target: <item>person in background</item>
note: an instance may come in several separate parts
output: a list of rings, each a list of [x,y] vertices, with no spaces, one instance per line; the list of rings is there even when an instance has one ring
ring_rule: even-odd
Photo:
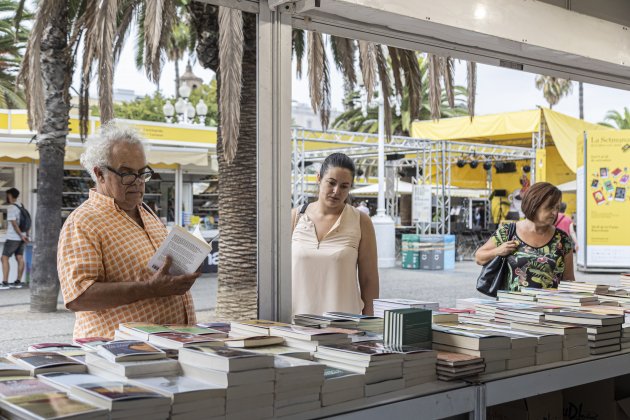
[[[558,229],[555,225],[560,209],[562,194],[558,188],[546,182],[539,182],[531,186],[523,196],[522,209],[526,218],[516,223],[516,231],[514,237],[508,237],[509,224],[502,225],[486,243],[476,251],[475,257],[478,264],[485,265],[497,256],[507,257],[508,271],[504,289],[517,292],[522,287],[545,288],[557,288],[560,281],[574,280],[573,244],[569,236],[562,230]]]
[[[573,242],[574,248],[574,253],[576,253],[577,252],[579,248],[577,234],[577,217],[575,211],[572,215],[572,222],[570,228],[570,236]]]
[[[6,191],[6,200],[8,204],[7,211],[7,230],[2,255],[3,282],[0,286],[0,290],[5,290],[11,287],[17,288],[21,288],[23,285],[21,281],[25,267],[24,257],[23,256],[25,247],[29,242],[28,231],[24,232],[20,229],[21,215],[21,206],[18,202],[18,198],[20,193],[16,188],[11,188]],[[14,254],[18,265],[17,274],[17,279],[11,284],[9,284],[9,277],[10,267],[9,263],[10,259]]]
[[[81,158],[81,163],[96,183],[96,188],[89,190],[89,199],[72,212],[64,224],[59,239],[57,265],[61,288],[66,308],[75,312],[74,338],[97,336],[113,339],[115,330],[120,323],[137,322],[164,324],[194,324],[196,320],[192,297],[189,291],[200,273],[172,276],[169,271],[172,260],[168,257],[162,267],[155,273],[148,267],[148,263],[166,237],[167,229],[158,218],[143,202],[145,183],[153,176],[153,171],[147,164],[142,140],[134,130],[119,127],[111,123],[101,128],[100,139],[88,145]]]
[[[571,234],[571,225],[573,222],[570,216],[565,214],[567,206],[563,201],[560,205],[558,216],[555,225],[557,228],[563,231],[570,236]]]
[[[358,210],[368,215],[369,217],[370,213],[370,209],[368,207],[366,202],[364,201],[362,201],[358,204],[357,209]]]
[[[317,176],[319,191],[317,200],[292,211],[293,230],[292,239],[292,305],[293,313],[321,314],[328,311],[337,311],[358,314],[373,315],[373,300],[379,297],[379,280],[377,264],[377,250],[375,232],[370,217],[361,211],[346,203],[355,175],[355,165],[349,157],[341,153],[334,153],[326,158]]]

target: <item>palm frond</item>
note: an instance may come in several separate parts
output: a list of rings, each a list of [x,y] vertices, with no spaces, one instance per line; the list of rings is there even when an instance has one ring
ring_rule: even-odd
[[[145,49],[145,36],[144,29],[146,17],[146,9],[143,2],[140,7],[138,14],[138,27],[142,29],[137,31],[136,30],[135,52],[135,62],[136,68],[139,72],[144,68],[145,60],[144,61]]]
[[[419,118],[420,114],[420,106],[422,102],[422,75],[416,54],[414,51],[408,50],[399,50],[399,57],[404,70],[405,82],[409,99],[409,117],[411,122]]]
[[[377,44],[375,47],[377,68],[378,70],[381,88],[381,92],[384,103],[384,114],[385,134],[389,142],[391,140],[392,130],[392,117],[390,100],[391,90],[391,83],[388,70],[386,58],[382,46]]]
[[[401,98],[404,94],[403,84],[402,81],[403,74],[401,63],[399,57],[399,53],[398,49],[394,47],[388,46],[388,53],[390,57],[391,63],[391,67],[394,80],[394,84],[396,92]]]
[[[308,72],[311,107],[315,113],[319,113],[323,95],[322,88],[322,82],[324,70],[324,58],[325,52],[321,33],[310,31],[307,32],[308,56]]]
[[[221,80],[219,104],[221,116],[221,124],[224,155],[227,164],[231,164],[236,156],[240,126],[241,85],[242,81],[243,33],[243,19],[241,10],[223,7],[219,7],[219,61]]]
[[[364,84],[367,94],[367,99],[368,103],[371,102],[376,82],[376,67],[375,44],[370,42],[360,40],[358,41],[359,47],[360,67]]]
[[[121,53],[131,29],[131,24],[133,20],[135,12],[134,2],[130,1],[123,4],[120,15],[118,19],[117,28],[116,39],[113,52],[114,58],[114,63],[118,62]]]
[[[440,112],[441,94],[442,90],[440,82],[441,71],[440,70],[440,58],[434,54],[428,54],[428,68],[429,90],[429,107],[432,120],[439,120],[440,116]]]
[[[321,90],[322,94],[321,97],[320,110],[319,114],[320,116],[320,120],[323,130],[327,130],[329,124],[331,108],[331,94],[330,85],[329,64],[327,54],[324,47],[323,54]]]
[[[472,61],[467,61],[467,82],[468,98],[467,102],[469,115],[472,120],[475,114],[475,102],[477,82],[477,68],[476,63]]]
[[[19,35],[21,31],[21,24],[25,8],[25,0],[19,0],[15,9],[15,14],[13,19],[14,31],[14,39],[17,43]]]
[[[448,103],[451,108],[455,107],[454,79],[454,63],[452,57],[439,57],[440,63],[440,71],[444,85],[444,89],[447,96]]]
[[[41,42],[45,27],[47,26],[49,17],[55,15],[51,12],[57,8],[64,7],[64,0],[49,0],[41,3],[38,9],[24,55],[21,69],[18,75],[18,79],[24,84],[28,114],[28,123],[31,130],[39,132],[44,120],[44,91],[41,68]]]
[[[305,48],[304,41],[304,30],[300,29],[293,29],[292,34],[292,48],[295,55],[296,61],[296,75],[299,80],[302,76],[302,67]]]
[[[342,74],[349,85],[349,89],[353,90],[356,83],[356,74],[354,65],[355,61],[356,45],[354,41],[347,38],[332,36],[330,38],[333,55],[333,59],[337,68]]]

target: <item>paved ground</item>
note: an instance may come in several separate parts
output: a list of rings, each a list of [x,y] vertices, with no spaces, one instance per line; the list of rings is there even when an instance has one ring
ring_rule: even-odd
[[[30,293],[28,289],[15,289],[13,290],[0,290],[0,318],[2,327],[0,331],[0,354],[13,351],[25,350],[30,343],[53,342],[71,342],[74,314],[64,309],[61,299],[57,313],[43,314],[29,312],[29,303]],[[398,268],[381,270],[381,297],[401,297],[437,301],[443,306],[454,306],[456,298],[483,296],[475,291],[475,281],[479,272],[478,266],[471,262],[457,262],[455,270],[438,272],[411,270],[405,270]],[[214,275],[206,275],[198,280],[192,290],[199,321],[207,321],[213,318],[216,301],[217,280]],[[578,280],[604,284],[618,284],[618,274],[585,274],[577,272],[576,276]]]

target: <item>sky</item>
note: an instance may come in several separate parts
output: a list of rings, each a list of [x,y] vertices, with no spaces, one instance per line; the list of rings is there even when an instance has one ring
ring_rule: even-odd
[[[538,106],[548,106],[540,91],[534,86],[535,74],[480,64],[478,70],[476,105],[476,114],[480,115],[534,109]],[[616,110],[623,113],[623,107],[630,107],[630,91],[604,87],[584,83],[584,112],[586,120],[595,123],[603,121],[608,110]],[[132,89],[138,95],[152,94],[157,87],[135,68],[133,43],[128,41],[115,72],[114,89]],[[294,61],[293,70],[292,99],[308,105],[310,102],[305,62],[302,80],[296,78]],[[574,117],[579,117],[578,96],[578,86],[575,82],[572,94],[562,99],[553,109]],[[331,101],[333,109],[342,110],[343,82],[341,74],[331,65],[332,96]],[[166,63],[160,82],[160,88],[165,96],[174,95],[174,63]],[[456,84],[466,86],[466,66],[463,61],[456,64]],[[213,72],[195,64],[192,71],[207,83],[213,78]],[[185,71],[185,62],[180,62],[180,75]]]

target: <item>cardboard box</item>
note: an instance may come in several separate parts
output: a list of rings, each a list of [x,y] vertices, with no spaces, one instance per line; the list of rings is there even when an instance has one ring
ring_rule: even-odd
[[[595,420],[615,420],[617,413],[617,402],[615,399],[615,382],[613,378],[563,390],[563,418],[567,420],[580,420],[584,419]]]
[[[562,392],[559,391],[510,402],[503,404],[489,407],[487,411],[487,420],[561,420],[563,407],[562,396]]]

